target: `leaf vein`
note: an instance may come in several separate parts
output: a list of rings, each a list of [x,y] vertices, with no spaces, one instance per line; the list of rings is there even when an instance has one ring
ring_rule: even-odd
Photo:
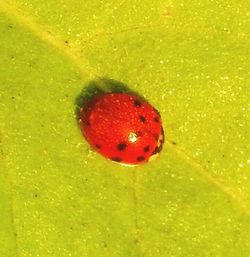
[[[65,45],[64,40],[59,37],[48,28],[37,23],[30,17],[21,10],[16,8],[12,5],[7,2],[0,1],[0,8],[4,13],[10,17],[15,19],[19,24],[28,29],[42,41],[52,46],[59,51],[72,62],[79,71],[83,78],[94,79],[98,78],[97,73],[91,66],[86,59],[71,47]],[[249,216],[250,216],[250,208],[244,199],[243,199],[232,189],[228,187],[211,175],[209,171],[199,163],[192,157],[188,155],[185,151],[174,145],[170,141],[166,141],[169,147],[179,158],[183,160],[187,163],[193,168],[211,184],[217,188],[224,193],[227,197],[233,201],[238,204],[243,212]],[[110,36],[128,32],[151,28],[159,28],[159,25],[152,25],[150,26],[145,26],[141,27],[137,26],[128,28],[125,28],[115,32],[106,32],[98,33],[94,35],[83,43],[88,43],[92,41],[98,37]],[[137,199],[136,192],[134,192],[135,203],[137,206]],[[138,225],[135,225],[138,232],[139,230]],[[137,235],[138,239],[140,237]]]
[[[238,193],[233,190],[211,175],[209,171],[193,157],[192,157],[179,147],[173,144],[172,141],[166,140],[166,143],[171,151],[173,151],[179,158],[183,160],[197,172],[203,177],[212,185],[217,188],[227,196],[227,197],[238,205],[244,213],[250,216],[250,208],[244,199],[238,195]]]

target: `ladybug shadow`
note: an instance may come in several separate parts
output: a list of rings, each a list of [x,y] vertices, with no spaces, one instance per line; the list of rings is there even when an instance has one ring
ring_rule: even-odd
[[[134,95],[138,98],[142,100],[145,100],[140,94],[130,88],[125,84],[119,81],[103,77],[104,78],[99,78],[95,80],[90,81],[81,91],[79,95],[76,97],[75,102],[75,116],[78,124],[78,121],[79,123],[81,108],[85,107],[85,104],[95,96],[107,93],[129,93]]]

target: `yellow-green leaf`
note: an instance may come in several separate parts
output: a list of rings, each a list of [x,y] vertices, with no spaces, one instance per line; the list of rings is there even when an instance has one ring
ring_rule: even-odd
[[[9,0],[1,0],[0,5],[0,157],[0,257],[80,257],[184,257],[245,257],[250,256],[250,200],[249,113],[250,21],[249,2],[244,0],[204,1],[165,0],[145,1]],[[166,142],[163,150],[157,159],[145,165],[134,167],[124,167],[111,162],[93,151],[80,132],[75,115],[76,102],[82,91],[103,77],[122,83],[142,95],[160,111],[163,118]]]

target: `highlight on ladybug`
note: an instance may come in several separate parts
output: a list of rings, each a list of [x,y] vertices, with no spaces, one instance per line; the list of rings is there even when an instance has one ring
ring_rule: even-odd
[[[84,104],[80,111],[80,117],[79,122],[83,134],[92,147],[99,153],[112,161],[124,164],[135,165],[147,162],[155,157],[162,149],[164,141],[164,133],[160,113],[151,105],[146,101],[139,98],[131,93],[103,93],[95,96]]]

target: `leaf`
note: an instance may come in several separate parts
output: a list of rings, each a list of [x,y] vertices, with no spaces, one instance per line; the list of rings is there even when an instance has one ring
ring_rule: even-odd
[[[250,244],[249,119],[249,7],[247,1],[142,1],[68,1],[64,2],[53,0],[35,1],[12,0],[0,2],[0,31],[1,39],[0,56],[1,121],[0,226],[0,256],[61,256],[142,256],[146,257],[179,256],[228,256],[249,256]],[[167,142],[163,151],[155,161],[133,168],[116,165],[93,152],[80,133],[75,116],[75,103],[79,93],[98,77],[106,77],[126,84],[149,100],[162,114]]]

